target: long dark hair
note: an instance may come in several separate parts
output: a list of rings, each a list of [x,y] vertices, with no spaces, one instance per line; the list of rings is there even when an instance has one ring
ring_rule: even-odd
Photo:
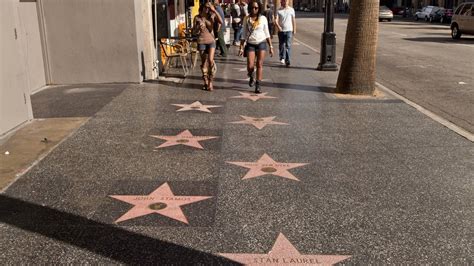
[[[247,7],[249,16],[251,16],[252,13],[253,15],[253,7],[254,3],[257,3],[259,8],[258,10],[257,17],[257,18],[261,16],[263,13],[263,5],[260,1],[256,0],[250,0]]]

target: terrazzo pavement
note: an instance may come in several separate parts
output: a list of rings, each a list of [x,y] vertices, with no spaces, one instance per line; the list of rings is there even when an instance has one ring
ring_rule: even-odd
[[[198,69],[182,82],[166,80],[122,87],[106,86],[104,94],[114,96],[109,103],[95,113],[88,122],[0,195],[0,264],[46,263],[201,264],[229,265],[235,263],[217,254],[228,253],[268,254],[281,232],[302,255],[350,255],[342,264],[473,264],[474,144],[399,101],[390,97],[367,99],[339,99],[324,91],[333,86],[338,73],[318,72],[313,69],[319,56],[301,45],[294,47],[294,65],[290,68],[281,67],[275,57],[266,61],[263,91],[276,98],[253,101],[231,97],[250,90],[245,79],[243,59],[231,55],[227,58],[216,58],[218,73],[214,92],[201,91]],[[110,195],[147,195],[166,182],[175,195],[209,196],[213,198],[180,207],[190,223],[188,224],[155,213],[116,223],[117,219],[134,206],[110,197]],[[292,180],[270,174],[242,180],[249,169],[227,163],[231,161],[256,161],[265,153],[278,162],[308,164],[289,170],[299,181]],[[200,142],[204,150],[182,145],[154,149],[165,142],[149,135],[175,135],[187,129],[195,135],[219,137]],[[229,123],[242,120],[240,115],[258,117],[276,116],[276,120],[290,125],[268,125],[260,130],[250,125]],[[189,104],[195,101],[223,107],[211,109],[212,113],[194,111],[176,112],[179,108],[171,104]],[[60,113],[61,104],[37,107],[44,114]],[[76,105],[79,110],[89,114],[91,107]],[[93,90],[96,97],[102,90],[98,88]]]

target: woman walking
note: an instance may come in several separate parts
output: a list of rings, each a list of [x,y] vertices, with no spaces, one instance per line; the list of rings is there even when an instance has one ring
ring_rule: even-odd
[[[201,66],[203,82],[204,82],[203,90],[213,91],[213,84],[212,82],[217,70],[214,59],[215,51],[216,48],[215,37],[213,33],[214,24],[217,23],[222,24],[223,22],[221,18],[217,13],[215,8],[209,1],[199,7],[199,14],[195,18],[193,24],[193,33],[199,37],[197,41],[202,63]]]
[[[243,55],[247,57],[247,68],[249,80],[249,86],[252,87],[255,85],[255,93],[261,93],[260,84],[263,74],[263,63],[268,43],[270,55],[273,56],[273,47],[272,45],[269,31],[267,18],[262,15],[263,11],[263,6],[258,0],[251,0],[248,5],[249,16],[244,18],[243,27],[243,33],[240,46],[239,55]],[[256,77],[256,81],[254,72],[255,68],[255,61],[257,66]]]

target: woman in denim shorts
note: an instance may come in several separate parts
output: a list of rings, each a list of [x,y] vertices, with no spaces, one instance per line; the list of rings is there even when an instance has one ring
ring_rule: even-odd
[[[263,6],[258,0],[251,0],[248,5],[249,16],[244,19],[243,26],[243,32],[240,46],[239,55],[243,55],[247,57],[247,66],[249,81],[249,86],[252,87],[255,85],[255,93],[261,93],[260,84],[263,77],[263,63],[268,43],[270,55],[273,56],[273,47],[272,45],[269,31],[267,18],[262,15],[263,11]],[[257,67],[256,80],[255,79],[254,71],[255,67],[255,58]]]
[[[217,70],[214,60],[215,49],[216,47],[215,38],[213,31],[214,23],[222,24],[223,22],[221,17],[217,13],[214,6],[208,2],[201,5],[199,9],[199,14],[194,18],[193,27],[193,31],[197,37],[198,49],[200,53],[202,65],[201,66],[203,81],[204,83],[203,90],[213,91],[213,86],[212,81]]]

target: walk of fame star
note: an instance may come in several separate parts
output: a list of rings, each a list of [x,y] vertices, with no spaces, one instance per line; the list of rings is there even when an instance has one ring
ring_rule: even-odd
[[[271,124],[276,125],[289,125],[286,123],[273,121],[276,117],[277,116],[269,117],[263,117],[261,118],[251,117],[240,115],[244,120],[240,121],[231,122],[229,123],[238,124],[250,124],[254,126],[258,129],[262,129],[263,128],[267,125]]]
[[[276,98],[278,97],[269,96],[265,96],[269,93],[264,93],[258,94],[252,93],[238,92],[242,95],[238,96],[234,96],[229,98],[240,98],[249,99],[253,101],[256,101],[260,99],[271,98]]]
[[[280,233],[271,250],[268,254],[251,254],[239,253],[235,254],[231,253],[221,253],[220,255],[227,258],[245,265],[332,265],[352,257],[345,255],[302,255],[288,240],[282,233]]]
[[[226,162],[228,163],[248,168],[251,169],[247,173],[242,179],[248,179],[265,175],[269,174],[278,176],[286,178],[293,180],[300,181],[287,170],[302,166],[309,164],[307,163],[284,163],[275,161],[269,156],[265,153],[257,162]]]
[[[162,144],[155,148],[161,148],[178,145],[184,145],[196,148],[203,149],[203,148],[199,142],[200,141],[208,140],[210,139],[219,138],[216,136],[193,136],[191,132],[188,130],[186,130],[182,132],[175,136],[165,136],[149,135],[152,137],[164,140],[166,140],[166,142]]]
[[[181,109],[178,109],[177,112],[186,111],[199,111],[203,112],[212,113],[209,109],[210,108],[214,108],[221,107],[221,105],[204,105],[200,102],[198,101],[196,101],[191,104],[171,104],[175,106],[181,107]]]
[[[134,205],[135,206],[115,221],[116,223],[153,213],[157,213],[162,215],[182,222],[188,224],[188,220],[181,209],[180,206],[200,201],[211,198],[211,196],[175,196],[172,192],[168,184],[165,183],[148,195],[108,195],[111,197]]]

